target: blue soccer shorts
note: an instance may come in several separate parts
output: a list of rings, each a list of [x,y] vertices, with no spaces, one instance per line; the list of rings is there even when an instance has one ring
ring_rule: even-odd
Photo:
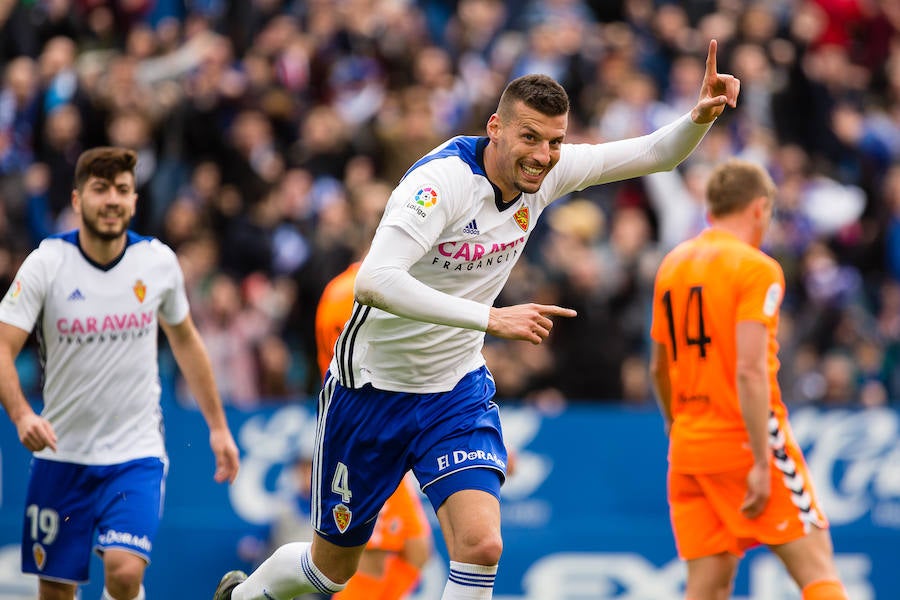
[[[163,502],[163,491],[167,464],[159,458],[145,458],[112,465],[85,465],[34,458],[32,464],[26,499],[22,541],[22,570],[45,579],[75,583],[88,582],[91,551],[101,554],[108,548],[122,549],[138,555],[148,563],[154,538],[159,526]]]
[[[408,470],[412,470],[436,511],[451,494],[465,489],[479,489],[499,497],[500,487],[505,478],[507,455],[503,441],[498,407],[492,400],[496,387],[487,368],[481,367],[463,377],[453,389],[447,392],[423,394],[377,390],[368,384],[359,389],[345,388],[328,374],[319,398],[316,449],[313,461],[311,523],[318,533],[334,544],[347,547],[364,544],[370,537],[381,507],[397,487]]]

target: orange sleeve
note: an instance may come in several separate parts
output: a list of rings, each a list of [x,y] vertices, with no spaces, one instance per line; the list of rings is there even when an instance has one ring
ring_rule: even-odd
[[[783,296],[785,287],[783,272],[778,264],[769,260],[757,260],[752,262],[746,261],[738,280],[742,285],[737,310],[736,321],[757,321],[769,325],[777,321],[777,317]]]
[[[359,263],[354,263],[343,272],[330,281],[326,286],[321,296],[317,307],[315,321],[315,329],[317,353],[317,362],[320,370],[320,374],[323,378],[328,368],[334,353],[334,345],[352,311],[354,300],[354,285]]]

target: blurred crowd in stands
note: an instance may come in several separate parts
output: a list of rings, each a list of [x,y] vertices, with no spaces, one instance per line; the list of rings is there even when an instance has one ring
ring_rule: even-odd
[[[25,255],[46,235],[73,227],[69,206],[74,163],[81,150],[106,143],[138,151],[139,208],[132,229],[165,240],[180,256],[196,322],[206,341],[225,402],[242,407],[307,398],[321,387],[315,366],[313,321],[317,299],[326,282],[358,257],[371,235],[392,188],[414,160],[454,134],[480,135],[508,79],[536,71],[559,79],[572,96],[568,142],[597,142],[645,134],[685,113],[695,102],[709,38],[719,40],[718,67],[743,81],[739,107],[726,112],[695,153],[675,171],[594,188],[561,200],[548,211],[499,302],[539,301],[577,308],[579,317],[558,322],[548,343],[538,346],[489,338],[484,349],[502,397],[551,406],[570,401],[652,403],[645,367],[651,279],[663,253],[704,226],[702,195],[707,171],[726,157],[739,156],[765,164],[779,187],[778,210],[766,248],[785,268],[788,287],[781,325],[783,391],[788,402],[869,406],[900,402],[900,3],[895,0],[357,0],[0,0],[0,287],[5,290]],[[37,395],[40,382],[36,346],[31,343],[18,362],[24,386]],[[173,380],[172,365],[163,366],[164,381]]]

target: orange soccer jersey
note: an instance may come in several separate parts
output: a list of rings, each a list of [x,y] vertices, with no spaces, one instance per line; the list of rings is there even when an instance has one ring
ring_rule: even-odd
[[[334,345],[352,311],[354,300],[354,285],[356,276],[360,266],[360,262],[355,262],[344,271],[329,282],[323,291],[317,307],[315,321],[315,329],[317,352],[317,361],[322,378],[328,369],[334,350]]]
[[[675,248],[662,262],[656,278],[651,334],[655,342],[666,347],[671,388],[670,405],[673,420],[670,433],[668,491],[673,528],[679,555],[686,560],[727,552],[740,556],[744,550],[759,543],[780,544],[802,537],[810,526],[828,527],[817,503],[805,461],[793,437],[776,378],[778,369],[776,334],[779,308],[784,290],[784,274],[776,261],[727,232],[712,228]],[[739,509],[746,492],[746,478],[753,459],[738,397],[736,370],[736,326],[741,321],[762,322],[767,329],[771,459],[771,496],[763,513],[753,520],[744,516]]]
[[[770,388],[770,409],[781,422],[786,414],[777,380],[778,363],[776,334],[779,308],[784,290],[784,274],[779,264],[761,251],[726,232],[713,228],[678,246],[663,261],[656,276],[651,333],[652,339],[667,348],[671,386],[671,408],[673,420],[670,436],[669,458],[672,471],[687,473],[708,473],[725,471],[753,464],[737,392],[736,365],[736,325],[742,321],[756,321],[764,324],[768,333],[768,372]]]

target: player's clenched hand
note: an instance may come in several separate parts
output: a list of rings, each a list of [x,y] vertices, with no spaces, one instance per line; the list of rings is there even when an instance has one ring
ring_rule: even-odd
[[[726,105],[735,108],[740,89],[740,80],[732,75],[726,74],[721,74],[717,72],[716,56],[717,44],[716,40],[711,40],[709,46],[704,79],[702,84],[698,102],[692,112],[692,120],[696,123],[708,123],[712,121],[722,113]]]
[[[747,477],[747,481],[748,489],[740,509],[742,513],[746,518],[753,519],[759,516],[764,510],[769,498],[771,489],[771,482],[769,469],[768,465],[755,465],[751,469]]]
[[[499,308],[492,307],[486,332],[497,337],[508,339],[529,341],[534,344],[540,344],[549,334],[553,325],[551,317],[557,316],[566,317],[573,317],[577,315],[575,310],[552,305],[544,305],[532,303]]]
[[[42,450],[47,447],[51,448],[54,452],[57,450],[56,443],[57,440],[55,432],[51,424],[47,420],[33,412],[22,416],[16,423],[16,427],[20,442],[30,451],[34,452]]]
[[[210,432],[210,446],[215,456],[216,464],[216,470],[214,476],[215,481],[220,483],[226,481],[232,484],[236,477],[239,469],[239,455],[237,447],[231,434],[227,428],[220,430],[215,430]]]

